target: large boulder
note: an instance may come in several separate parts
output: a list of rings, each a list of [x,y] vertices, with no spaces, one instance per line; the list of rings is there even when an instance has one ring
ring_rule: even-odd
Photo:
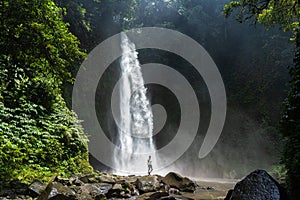
[[[196,190],[196,186],[197,186],[195,182],[191,180],[176,173],[172,172],[169,172],[162,180],[162,182],[170,186],[171,187],[179,189],[180,191],[189,192],[193,192]]]
[[[87,174],[89,175],[80,176],[79,179],[81,181],[84,183],[95,183],[99,181],[97,179],[96,181],[95,175],[91,174]]]
[[[151,192],[155,191],[160,188],[160,184],[158,180],[157,176],[145,176],[137,179],[135,183],[136,187],[140,192],[140,193],[144,193]]]
[[[33,184],[32,182],[28,188],[28,194],[32,197],[36,197],[42,194],[42,192],[46,189],[46,185],[43,183],[39,181],[34,181]]]
[[[98,196],[106,194],[112,187],[112,185],[111,184],[103,183],[97,183],[91,184],[87,183],[82,186],[80,186],[81,192],[83,194],[89,194],[91,197],[96,198]]]
[[[129,176],[125,176],[121,178],[120,177],[120,181],[124,181],[128,183],[134,184],[138,178],[142,177],[140,176],[135,176],[131,175]]]
[[[231,197],[233,192],[233,189],[230,189],[227,194],[224,200],[230,200]]]
[[[123,188],[122,184],[118,183],[117,183],[105,194],[108,199],[113,198],[119,198],[123,199],[126,198],[130,198],[131,196],[131,191],[127,188]]]
[[[64,185],[72,185],[72,181],[75,179],[74,176],[70,178],[60,177],[62,176],[57,176],[54,180],[54,181],[62,183]]]
[[[170,195],[166,192],[156,192],[152,194],[151,194],[149,198],[146,200],[157,200],[162,198],[163,197],[169,196]]]
[[[123,179],[124,180],[120,180],[119,183],[120,184],[122,185],[122,189],[123,188],[126,190],[130,191],[131,196],[135,196],[139,195],[139,191],[138,190],[134,184],[136,183],[134,182],[132,182],[134,180],[131,180],[131,182],[128,182],[127,181]]]
[[[53,182],[51,186],[51,190],[49,196],[48,195],[48,200],[75,200],[75,195],[76,195],[75,191],[71,189],[66,186],[65,186],[58,182]]]
[[[116,177],[112,176],[114,175],[105,174],[101,174],[100,176],[95,177],[98,181],[99,182],[113,184],[116,182]]]
[[[255,171],[251,173],[242,180],[236,184],[233,191],[229,191],[225,199],[232,200],[271,200],[269,199],[276,200],[288,200],[287,195],[284,189],[278,183],[278,182],[273,179],[266,171],[262,170],[255,170]]]

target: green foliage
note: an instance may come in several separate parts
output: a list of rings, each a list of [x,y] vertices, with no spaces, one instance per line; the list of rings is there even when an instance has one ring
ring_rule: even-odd
[[[71,80],[70,72],[85,55],[78,47],[79,43],[76,37],[69,32],[67,25],[62,20],[63,9],[58,8],[51,0],[5,0],[0,3],[1,30],[0,39],[0,174],[1,180],[8,180],[16,178],[28,183],[34,179],[46,180],[55,173],[67,176],[76,173],[90,172],[92,169],[88,162],[87,137],[84,133],[76,114],[68,109],[61,94],[62,82]]]
[[[75,114],[67,108],[60,94],[56,91],[54,96],[49,89],[46,82],[41,82],[41,80],[29,79],[21,68],[6,62],[4,65],[2,58],[0,68],[1,91],[0,94],[0,155],[0,176],[6,179],[17,178],[25,181],[29,181],[35,178],[44,179],[50,176],[55,172],[64,175],[92,170],[88,164],[87,138],[83,131]],[[15,76],[12,78],[9,77],[7,68],[14,69]],[[47,101],[48,96],[50,101]]]
[[[285,184],[286,174],[287,172],[285,166],[281,164],[279,164],[274,166],[273,166],[271,170],[268,172],[270,173],[272,177],[276,178],[279,182],[279,183],[284,184]]]
[[[30,66],[31,69],[34,69],[35,76],[40,74],[42,76],[53,76],[51,84],[56,85],[61,84],[62,80],[67,78],[70,79],[69,68],[73,68],[73,64],[83,59],[84,55],[78,48],[79,42],[76,37],[69,32],[67,25],[62,20],[62,14],[64,11],[56,6],[52,0],[4,0],[0,5],[0,16],[1,20],[0,27],[1,31],[0,38],[0,55],[9,55],[14,62],[24,66]]]
[[[249,19],[254,19],[254,22],[258,22],[264,25],[268,28],[278,25],[285,31],[289,31],[290,30],[295,32],[299,29],[300,11],[300,5],[298,0],[243,0],[239,1],[232,1],[224,6],[224,12],[225,16],[229,16],[234,11],[237,20],[241,22],[251,20]]]
[[[282,132],[287,139],[287,142],[284,149],[284,156],[282,161],[286,165],[287,171],[288,176],[287,177],[288,185],[294,195],[300,196],[299,188],[300,186],[300,31],[296,36],[296,43],[297,49],[294,61],[294,66],[290,68],[291,79],[290,82],[290,88],[288,96],[284,102],[285,112],[284,110],[283,116],[280,123]]]
[[[81,43],[81,47],[89,51],[97,45],[106,38],[121,31],[123,28],[135,26],[134,22],[136,17],[135,10],[137,4],[137,0],[69,0],[54,0],[60,7],[65,8],[66,11],[63,16],[66,22],[70,23],[70,30],[80,39]]]

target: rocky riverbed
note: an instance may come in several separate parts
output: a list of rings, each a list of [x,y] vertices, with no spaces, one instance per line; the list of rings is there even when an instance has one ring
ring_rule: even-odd
[[[99,200],[112,199],[116,200],[120,199],[163,200],[174,200],[172,199],[184,200],[197,199],[195,200],[210,199],[224,199],[228,200],[243,199],[286,199],[285,192],[283,188],[270,176],[265,171],[257,170],[250,174],[241,181],[220,179],[195,181],[173,172],[168,173],[166,176],[155,175],[147,176],[136,176],[134,175],[124,176],[102,173],[98,173],[86,175],[77,175],[70,178],[64,178],[54,175],[50,181],[46,184],[36,181],[28,185],[15,181],[10,182],[7,188],[1,189],[0,194],[0,199],[17,199],[52,200],[90,200],[94,199]]]

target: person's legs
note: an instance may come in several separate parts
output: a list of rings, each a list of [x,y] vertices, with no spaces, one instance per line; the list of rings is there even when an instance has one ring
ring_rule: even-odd
[[[149,165],[148,168],[148,174],[150,175],[153,170],[152,165]]]

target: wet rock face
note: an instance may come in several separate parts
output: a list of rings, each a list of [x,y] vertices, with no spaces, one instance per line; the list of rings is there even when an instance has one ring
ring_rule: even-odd
[[[126,188],[126,189],[124,188],[123,190],[122,184],[118,183],[117,183],[105,194],[107,198],[127,198],[131,197],[130,191]]]
[[[100,176],[95,177],[96,180],[98,180],[98,182],[108,183],[112,184],[116,182],[116,177],[106,174],[103,174]]]
[[[75,199],[76,194],[75,191],[66,186],[65,186],[58,182],[53,182],[52,184],[50,193],[48,197],[49,200],[53,200],[57,199],[62,200],[70,200]]]
[[[28,188],[28,194],[32,197],[36,197],[42,194],[42,192],[46,189],[46,185],[38,181],[34,181]]]
[[[177,188],[179,190],[185,192],[191,192],[195,191],[197,186],[194,181],[191,180],[187,178],[173,172],[169,172],[163,179],[162,177],[162,182],[170,186],[171,187]]]
[[[231,197],[233,192],[233,189],[232,189],[230,190],[229,190],[224,200],[230,200]]]
[[[160,184],[157,177],[155,176],[144,176],[146,177],[141,177],[137,179],[135,184],[138,190],[142,193],[152,192],[158,190],[160,186]]]
[[[80,192],[81,194],[85,194],[91,196],[93,198],[95,198],[100,195],[103,194],[107,193],[112,187],[112,185],[111,184],[101,183],[97,183],[93,184],[86,184],[80,187]]]
[[[276,200],[286,200],[287,198],[286,192],[284,190],[266,171],[262,170],[256,170],[244,178],[244,179],[237,183],[233,190],[228,192],[227,197],[226,195],[226,200],[271,200],[269,199]]]

